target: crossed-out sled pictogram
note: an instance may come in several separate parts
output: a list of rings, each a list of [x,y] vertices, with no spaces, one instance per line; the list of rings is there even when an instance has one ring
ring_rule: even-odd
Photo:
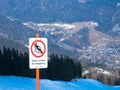
[[[44,55],[46,51],[46,47],[43,41],[39,40],[36,40],[32,43],[31,48],[31,52],[33,55],[34,56],[38,58],[43,56]],[[40,45],[41,45],[41,46],[40,47]]]
[[[40,53],[42,53],[43,52],[40,46],[39,46],[36,42],[34,46],[35,52]]]

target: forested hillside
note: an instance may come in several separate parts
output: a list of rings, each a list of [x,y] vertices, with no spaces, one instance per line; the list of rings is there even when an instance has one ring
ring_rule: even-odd
[[[82,67],[80,62],[78,63],[79,62],[74,62],[73,60],[68,57],[64,57],[52,54],[50,57],[50,59],[48,63],[48,68],[46,69],[42,69],[41,72],[41,78],[47,79],[58,80],[63,80],[67,81],[72,80],[72,79],[77,77],[81,78],[82,72]],[[29,69],[29,62],[28,53],[23,53],[16,51],[18,50],[6,48],[4,47],[2,51],[0,49],[0,75],[13,75],[20,76],[31,77],[35,77],[35,70],[33,69]]]

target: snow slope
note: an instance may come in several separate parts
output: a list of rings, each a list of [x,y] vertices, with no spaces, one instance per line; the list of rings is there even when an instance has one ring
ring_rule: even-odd
[[[105,85],[97,81],[90,79],[80,79],[75,81],[75,80],[70,82],[58,81],[54,81],[42,79],[40,82],[41,86],[41,89],[39,90],[109,90],[107,89],[112,90],[120,90],[120,86],[116,86],[114,87]],[[35,79],[21,77],[9,76],[0,76],[0,90],[35,90]]]

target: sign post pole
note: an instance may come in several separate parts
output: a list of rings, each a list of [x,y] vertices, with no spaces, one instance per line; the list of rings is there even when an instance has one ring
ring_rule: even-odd
[[[48,60],[47,62],[48,58],[47,60],[48,52],[47,44],[48,42],[47,38],[40,38],[40,34],[38,32],[36,35],[36,38],[29,38],[29,68],[32,69],[36,69],[36,90],[40,90],[40,69],[43,68],[47,68],[48,66]]]
[[[39,76],[40,73],[40,69],[36,69],[36,90],[40,90],[40,79],[39,81],[40,75]]]
[[[39,81],[40,75],[40,69],[38,68],[36,68],[36,90],[40,90],[40,79]],[[40,38],[40,34],[38,32],[36,35],[36,38]]]

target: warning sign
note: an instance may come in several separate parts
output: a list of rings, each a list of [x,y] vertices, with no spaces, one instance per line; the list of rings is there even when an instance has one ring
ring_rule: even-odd
[[[29,66],[31,69],[42,68],[47,68],[48,64],[47,57],[47,51],[48,53],[47,48],[47,38],[30,38],[29,41]]]

